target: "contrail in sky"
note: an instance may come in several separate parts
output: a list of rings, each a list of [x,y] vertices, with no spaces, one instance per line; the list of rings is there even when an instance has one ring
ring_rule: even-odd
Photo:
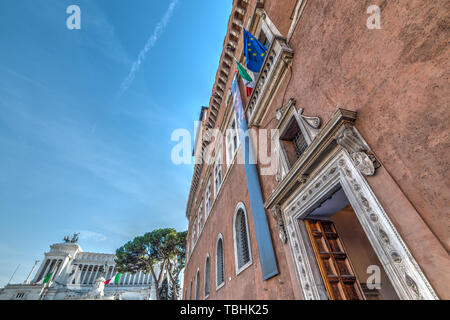
[[[150,49],[154,46],[166,27],[169,22],[175,7],[179,0],[173,0],[170,4],[168,9],[155,28],[152,34],[147,41],[145,46],[139,54],[137,59],[134,63],[128,75],[122,83],[120,88],[119,97],[126,91],[127,91],[134,79],[137,71],[139,70],[140,66],[145,59]]]

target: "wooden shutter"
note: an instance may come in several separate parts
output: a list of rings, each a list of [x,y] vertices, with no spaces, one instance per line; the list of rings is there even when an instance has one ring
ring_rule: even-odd
[[[205,268],[205,296],[208,296],[210,292],[210,258],[208,257],[206,261]]]
[[[224,273],[224,260],[223,243],[222,239],[219,239],[217,247],[217,285],[219,285],[223,283],[225,278]]]
[[[324,283],[331,300],[363,300],[364,298],[349,259],[334,225],[332,221],[305,220],[305,223]]]
[[[236,234],[238,261],[238,268],[240,268],[250,261],[249,245],[248,241],[247,230],[247,225],[246,218],[244,213],[241,209],[237,214],[236,221]]]

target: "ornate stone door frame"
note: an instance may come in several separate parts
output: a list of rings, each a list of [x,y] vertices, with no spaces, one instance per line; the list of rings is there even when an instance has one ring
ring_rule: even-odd
[[[438,299],[436,294],[376,197],[357,165],[354,159],[347,150],[340,148],[333,153],[321,168],[303,184],[297,189],[281,208],[286,227],[288,239],[304,299],[326,299],[327,297],[308,238],[305,234],[304,226],[299,221],[303,220],[312,210],[315,206],[329,196],[330,192],[341,186],[354,210],[359,221],[383,267],[400,299]]]

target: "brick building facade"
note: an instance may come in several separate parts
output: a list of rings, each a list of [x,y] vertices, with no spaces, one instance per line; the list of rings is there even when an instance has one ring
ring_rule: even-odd
[[[209,107],[203,109],[194,151],[197,160],[206,149],[213,155],[214,164],[196,163],[185,215],[189,221],[187,261],[184,277],[183,299],[450,299],[449,220],[449,140],[448,73],[449,3],[445,1],[319,0],[234,0]],[[242,81],[238,78],[248,126],[257,132],[267,128],[269,146],[275,160],[269,164],[257,163],[260,186],[278,273],[264,280],[255,224],[244,167],[239,161],[242,157],[241,140],[233,131],[236,121],[231,94],[231,83],[237,70],[234,56],[244,65],[242,25],[268,46],[269,50],[251,96],[246,98]],[[377,5],[381,11],[381,30],[367,27],[370,5]],[[214,128],[224,132],[224,140],[211,137],[208,130]],[[251,140],[257,151],[263,140],[259,137]],[[263,172],[270,165],[275,169],[271,175]],[[376,281],[369,280],[378,271]]]

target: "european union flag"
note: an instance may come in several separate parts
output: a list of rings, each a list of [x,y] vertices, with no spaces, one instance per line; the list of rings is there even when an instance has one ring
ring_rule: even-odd
[[[248,69],[256,73],[260,72],[263,62],[267,53],[267,48],[243,27],[244,35],[244,40],[243,42],[244,46],[244,50],[246,58],[246,65]]]

